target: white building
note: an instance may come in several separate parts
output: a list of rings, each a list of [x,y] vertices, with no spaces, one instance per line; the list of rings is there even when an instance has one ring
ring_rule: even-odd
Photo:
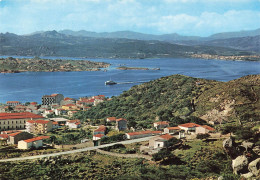
[[[66,126],[70,127],[69,128],[69,129],[80,128],[81,127],[81,123],[80,120],[70,120],[66,122]]]
[[[30,138],[32,139],[23,140],[18,142],[18,149],[27,149],[34,148],[38,149],[38,148],[43,146],[43,139],[47,139],[51,137],[47,136],[39,136],[41,137]]]

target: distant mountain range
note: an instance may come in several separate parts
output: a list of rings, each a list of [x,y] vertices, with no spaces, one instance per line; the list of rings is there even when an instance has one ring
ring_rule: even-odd
[[[24,35],[22,36],[10,33],[0,34],[0,55],[11,55],[34,56],[57,56],[80,57],[107,58],[143,58],[166,57],[189,57],[189,54],[196,53],[216,54],[225,55],[236,55],[243,54],[243,52],[229,48],[204,46],[199,45],[192,46],[173,44],[168,42],[155,40],[141,40],[121,38],[110,38],[74,36],[60,33],[56,31],[48,31],[44,32],[41,32],[29,35]]]
[[[227,32],[214,34],[208,37],[192,36],[183,36],[176,33],[159,35],[147,34],[140,33],[131,31],[126,31],[108,32],[98,33],[89,31],[81,30],[82,31],[62,30],[58,32],[60,33],[75,36],[89,37],[104,38],[125,38],[129,39],[146,40],[152,40],[167,41],[171,42],[176,41],[193,41],[191,40],[208,41],[218,39],[225,39],[241,37],[253,36],[257,36],[260,35],[260,27],[259,29],[246,31],[232,32]]]
[[[260,29],[253,31],[245,31],[229,33],[222,33],[213,35],[208,37],[188,36],[182,36],[175,33],[173,34],[158,35],[146,34],[128,31],[124,31],[108,33],[100,33],[84,31],[84,30],[75,32],[70,30],[56,31],[41,31],[26,35],[18,35],[10,33],[0,34],[0,55],[11,55],[34,56],[57,56],[80,57],[105,58],[139,58],[172,57],[188,57],[192,54],[200,54],[202,53],[214,55],[240,55],[256,53],[260,53],[259,47]],[[226,36],[226,40],[222,38]],[[214,39],[218,37],[221,39]]]

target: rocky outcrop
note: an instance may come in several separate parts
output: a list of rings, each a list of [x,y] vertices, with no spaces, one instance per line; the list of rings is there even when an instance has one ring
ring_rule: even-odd
[[[238,156],[236,159],[232,160],[232,164],[233,172],[236,174],[243,174],[248,172],[248,160],[246,156],[242,155],[243,156]]]
[[[260,158],[257,158],[257,159],[249,163],[249,164],[248,168],[251,173],[255,176],[260,176]]]
[[[259,150],[259,146],[255,146],[253,142],[244,141],[241,143],[236,143],[234,139],[232,137],[225,139],[223,142],[223,147],[226,153],[231,157],[232,161],[232,166],[234,174],[238,174],[247,179],[249,178],[256,177],[260,177],[260,165]]]
[[[229,138],[224,140],[223,143],[223,147],[225,151],[231,158],[231,159],[235,159],[238,156],[243,154],[240,149],[237,145],[232,137]]]
[[[253,148],[254,143],[245,141],[243,141],[241,145],[243,147],[246,149],[247,152],[248,150]]]

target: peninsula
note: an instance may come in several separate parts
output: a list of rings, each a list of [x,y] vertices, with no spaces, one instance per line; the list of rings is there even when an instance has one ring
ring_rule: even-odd
[[[0,72],[3,73],[16,73],[29,71],[34,72],[47,72],[68,71],[97,71],[101,69],[99,68],[106,68],[110,66],[110,64],[102,62],[96,62],[85,60],[64,60],[58,59],[54,60],[48,59],[42,59],[38,57],[32,58],[23,58],[21,59],[17,58],[10,57],[6,58],[0,58]]]

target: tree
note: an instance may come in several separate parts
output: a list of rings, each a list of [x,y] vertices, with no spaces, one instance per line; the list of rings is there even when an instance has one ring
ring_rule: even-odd
[[[169,149],[162,149],[157,153],[152,155],[152,160],[159,162],[161,164],[165,164],[163,165],[170,164],[180,164],[181,162],[181,160],[173,154],[172,153]]]

